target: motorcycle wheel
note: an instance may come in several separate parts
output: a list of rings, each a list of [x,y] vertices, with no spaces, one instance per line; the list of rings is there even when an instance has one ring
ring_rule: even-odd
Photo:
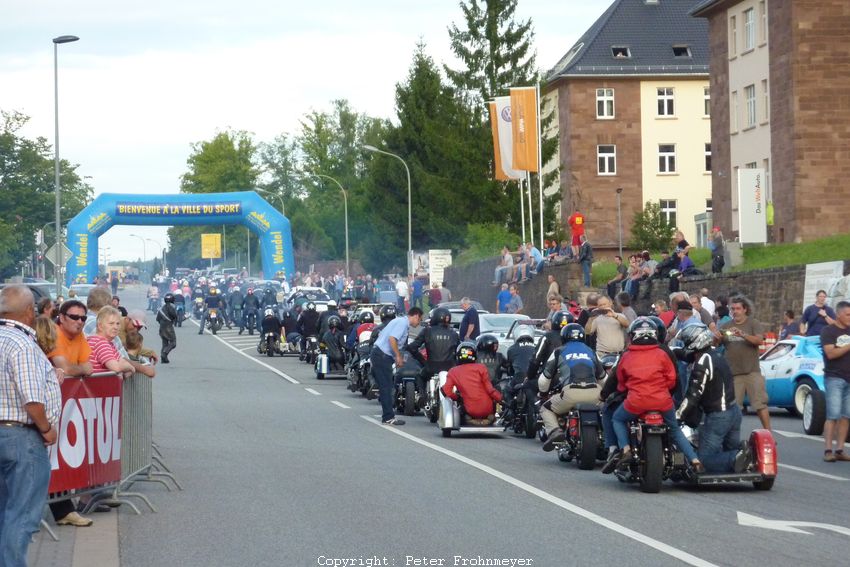
[[[409,381],[404,384],[404,415],[409,416],[413,416],[415,413],[415,401],[416,387],[414,382]]]
[[[759,481],[753,481],[753,485],[755,489],[765,491],[771,490],[775,482],[775,478],[770,478]]]
[[[534,409],[534,404],[530,399],[526,401],[524,424],[525,431],[524,434],[525,438],[530,439],[534,437],[536,432],[537,418]]]
[[[598,448],[598,438],[597,427],[590,425],[581,425],[581,447],[577,461],[579,469],[584,470],[592,470],[595,465]]]
[[[451,436],[451,434],[452,430],[449,428],[443,428],[442,431],[442,436],[447,438]]]
[[[644,458],[641,464],[640,485],[641,491],[645,493],[660,493],[663,477],[664,460],[662,436],[657,435],[646,435],[643,440],[643,444]]]
[[[323,380],[325,377],[326,376],[322,373],[317,372],[316,374],[316,378],[319,380]]]
[[[217,330],[215,326],[211,324],[210,329],[213,335],[215,335],[217,334]]]
[[[270,357],[274,357],[274,353],[275,354],[273,345],[267,345],[266,349],[267,351],[267,356]]]

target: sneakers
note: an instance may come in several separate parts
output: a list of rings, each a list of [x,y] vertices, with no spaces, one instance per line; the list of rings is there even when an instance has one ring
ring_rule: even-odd
[[[565,438],[564,430],[559,429],[549,434],[546,441],[542,447],[543,451],[547,452],[551,452],[555,447],[555,443],[563,442]]]
[[[94,523],[91,519],[84,517],[75,511],[70,513],[64,517],[56,521],[56,525],[70,525],[78,527],[89,527]]]
[[[828,450],[824,451],[823,461],[826,462],[836,462],[837,458],[835,454],[831,450]]]
[[[839,450],[834,453],[835,460],[839,461],[843,461],[845,462],[850,461],[850,456],[846,455],[843,450]]]
[[[405,424],[405,421],[394,417],[388,420],[382,422],[383,425],[399,426]]]

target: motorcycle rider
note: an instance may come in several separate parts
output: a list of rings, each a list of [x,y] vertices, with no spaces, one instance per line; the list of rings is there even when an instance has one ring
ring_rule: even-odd
[[[370,339],[370,345],[373,347],[380,333],[390,322],[396,318],[397,314],[397,309],[395,305],[383,305],[379,312],[379,317],[382,322],[373,329]]]
[[[329,300],[327,303],[327,310],[321,313],[318,320],[319,332],[319,337],[323,336],[328,330],[328,321],[331,316],[335,316],[339,317],[337,302],[333,300]]]
[[[584,329],[575,322],[563,327],[561,335],[565,345],[555,350],[545,366],[542,375],[538,381],[538,389],[543,394],[555,390],[549,399],[541,406],[540,413],[547,435],[547,439],[542,448],[548,452],[553,450],[556,443],[565,440],[565,433],[558,425],[558,418],[565,415],[580,403],[597,403],[600,383],[605,377],[605,371],[600,361],[595,354],[585,343]]]
[[[448,309],[437,307],[431,314],[429,325],[410,343],[405,348],[422,366],[422,370],[416,380],[416,385],[422,400],[427,399],[426,385],[431,376],[442,371],[447,371],[455,365],[456,350],[460,342],[458,334],[451,326],[451,314]],[[428,358],[423,357],[419,350],[424,346]]]
[[[148,306],[148,311],[154,312],[158,309],[159,305],[159,288],[158,288],[153,281],[147,292]]]
[[[627,423],[652,410],[660,412],[670,432],[671,438],[683,453],[695,472],[702,474],[705,470],[696,453],[679,426],[671,393],[677,384],[676,369],[668,354],[659,347],[657,325],[647,317],[638,317],[628,328],[630,343],[617,365],[618,390],[626,394],[624,402],[612,415],[612,424],[620,449],[610,454],[602,470],[603,474],[610,474],[619,466],[627,463],[632,457]]]
[[[175,295],[171,293],[167,293],[164,297],[164,304],[157,310],[156,321],[160,324],[159,332],[162,342],[162,347],[160,359],[162,363],[169,363],[168,354],[176,347],[177,341],[174,326],[178,319],[179,315],[174,305],[175,301]]]
[[[562,345],[561,330],[567,325],[574,322],[574,318],[572,314],[564,310],[553,314],[551,320],[551,329],[549,329],[539,343],[534,356],[529,365],[526,374],[529,379],[534,380],[538,378],[539,373],[554,350]]]
[[[329,370],[341,370],[344,368],[346,356],[345,337],[342,326],[341,318],[337,315],[331,315],[327,321],[327,331],[321,335],[321,342],[325,347],[329,362]]]
[[[266,308],[264,312],[264,316],[261,322],[261,328],[260,341],[263,342],[267,333],[273,333],[275,337],[274,344],[278,346],[281,334],[281,323],[271,308]]]
[[[210,309],[217,309],[219,314],[222,312],[223,297],[218,292],[217,288],[210,285],[209,294],[204,300],[204,304],[205,308],[201,317],[200,328],[198,334],[203,334],[208,314]]]
[[[259,298],[254,293],[253,288],[249,287],[244,298],[243,305],[243,310],[239,333],[240,336],[248,325],[248,321],[250,314],[253,314],[255,319],[254,328],[259,329],[259,319],[258,315],[260,306]],[[253,331],[253,328],[248,330]]]
[[[285,310],[283,315],[282,328],[283,336],[290,345],[294,345],[297,344],[300,338],[295,330],[296,326],[296,320],[291,311],[289,310]]]
[[[185,298],[183,292],[178,288],[174,293],[174,307],[178,314],[178,324],[180,324],[185,316],[186,311],[185,306]]]
[[[300,351],[299,360],[303,361],[306,357],[306,348],[307,338],[311,336],[318,336],[318,327],[319,315],[316,310],[315,302],[309,301],[305,304],[305,308],[300,314],[296,323],[296,331],[301,337]]]
[[[261,303],[261,307],[264,309],[269,308],[273,308],[277,303],[277,298],[275,290],[271,284],[267,284],[264,290]]]
[[[239,286],[234,285],[231,289],[229,297],[229,301],[230,315],[229,313],[230,320],[234,322],[242,329],[242,314],[244,301],[244,297]]]
[[[358,316],[356,324],[352,325],[351,329],[348,335],[347,346],[350,349],[354,348],[361,340],[361,333],[366,332],[372,332],[375,327],[374,318],[374,314],[369,310],[364,311]]]
[[[484,365],[487,369],[492,385],[500,390],[505,386],[503,383],[507,368],[507,363],[504,355],[498,352],[499,343],[497,336],[490,334],[481,334],[476,341],[477,358],[477,362]]]
[[[513,402],[515,398],[514,390],[519,384],[524,384],[528,391],[528,399],[535,399],[538,390],[536,382],[527,379],[527,370],[531,361],[535,355],[534,336],[533,328],[528,325],[523,325],[516,331],[514,344],[508,349],[506,360],[508,374],[511,378],[510,382],[504,382],[505,386],[502,390],[502,395],[506,406],[513,409]]]
[[[463,407],[467,423],[473,425],[491,425],[495,419],[494,410],[494,402],[502,401],[501,393],[493,387],[487,369],[484,365],[477,362],[477,354],[475,342],[469,341],[464,341],[457,347],[456,354],[457,365],[448,371],[446,383],[441,387],[441,391],[444,396],[457,401],[459,396],[462,397]]]
[[[690,365],[690,377],[686,396],[677,410],[677,416],[691,427],[699,427],[699,458],[708,473],[744,472],[750,463],[749,443],[740,440],[740,430],[742,415],[735,397],[733,375],[728,363],[713,347],[714,333],[701,323],[684,328],[676,337],[683,342],[682,358]],[[703,413],[704,421],[700,424]]]

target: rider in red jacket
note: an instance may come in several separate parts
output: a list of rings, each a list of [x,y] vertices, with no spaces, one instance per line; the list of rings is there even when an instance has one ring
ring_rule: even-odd
[[[458,393],[462,396],[464,410],[471,419],[492,421],[494,414],[493,403],[502,401],[501,393],[492,386],[486,366],[475,362],[477,358],[475,344],[469,340],[459,344],[456,354],[458,365],[449,370],[446,383],[441,388],[443,395],[454,400],[458,400]]]

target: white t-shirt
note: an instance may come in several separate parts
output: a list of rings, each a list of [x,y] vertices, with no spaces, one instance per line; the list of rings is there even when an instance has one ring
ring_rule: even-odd
[[[396,282],[396,290],[399,297],[404,298],[408,298],[408,286],[406,280],[401,279]]]
[[[700,300],[702,307],[713,317],[715,313],[716,306],[714,301],[707,297],[703,296]]]

